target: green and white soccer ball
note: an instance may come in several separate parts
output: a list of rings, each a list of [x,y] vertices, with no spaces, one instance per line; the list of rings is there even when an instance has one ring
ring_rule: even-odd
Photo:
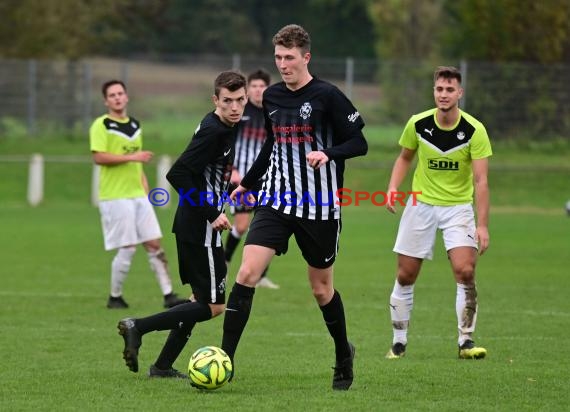
[[[198,349],[191,356],[188,369],[191,385],[199,389],[210,390],[218,389],[230,380],[233,372],[232,363],[230,357],[220,348],[213,346],[207,346]]]

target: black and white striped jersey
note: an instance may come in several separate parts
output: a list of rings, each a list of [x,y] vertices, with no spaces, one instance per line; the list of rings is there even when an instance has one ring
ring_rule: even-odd
[[[224,206],[227,202],[227,191],[233,165],[235,137],[237,128],[228,126],[222,122],[215,112],[208,113],[198,126],[189,145],[173,165],[166,177],[179,194],[178,206],[175,216],[172,231],[182,240],[203,245],[209,247],[218,247],[222,246],[221,232],[213,230],[211,224],[223,211]]]
[[[234,168],[236,168],[242,177],[246,174],[258,155],[266,138],[267,134],[265,127],[265,121],[263,109],[254,105],[249,101],[245,107],[243,116],[238,125],[238,129],[235,147],[235,151]]]
[[[242,181],[242,186],[249,188],[255,187],[255,182],[264,175],[263,183],[258,199],[258,205],[271,207],[285,214],[308,219],[317,220],[340,219],[340,213],[337,192],[343,185],[345,159],[366,154],[367,150],[367,143],[362,133],[364,122],[357,110],[346,96],[336,86],[314,77],[308,84],[296,91],[289,90],[283,82],[275,84],[266,89],[263,96],[263,104],[267,134],[267,139],[258,157]],[[316,171],[307,164],[306,156],[310,151],[323,151],[331,160]]]

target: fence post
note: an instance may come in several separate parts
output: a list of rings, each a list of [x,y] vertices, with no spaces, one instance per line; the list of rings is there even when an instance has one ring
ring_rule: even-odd
[[[28,132],[30,135],[34,135],[36,131],[36,122],[37,100],[37,64],[36,60],[32,59],[28,61],[28,83],[27,116],[27,120]]]
[[[101,169],[100,165],[94,164],[93,165],[92,173],[91,190],[91,204],[96,207],[98,207],[99,201],[98,193],[99,191],[100,167]]]
[[[157,175],[156,177],[157,187],[164,189],[170,193],[170,185],[166,178],[166,173],[170,170],[172,162],[171,157],[167,155],[163,155],[158,159],[157,170]],[[167,202],[163,207],[169,207],[170,203],[171,202]]]
[[[121,61],[120,72],[120,78],[127,86],[128,88],[129,68],[128,62],[124,61],[122,63]]]
[[[44,157],[40,154],[33,154],[30,159],[29,167],[28,186],[28,191],[27,195],[28,203],[32,206],[37,206],[42,202],[44,193]]]
[[[345,64],[346,68],[345,79],[345,95],[350,99],[352,99],[352,93],[354,81],[354,60],[352,57],[348,57]]]
[[[463,59],[460,62],[460,70],[462,77],[462,83],[461,85],[463,89],[463,95],[461,101],[461,109],[465,111],[467,106],[467,85],[468,69],[468,65],[467,60]]]
[[[232,55],[232,69],[235,70],[240,70],[241,68],[241,55],[236,53]]]
[[[91,101],[92,97],[91,92],[92,74],[91,65],[89,62],[84,62],[83,65],[83,102],[82,129],[84,133],[87,133],[89,129],[91,118]]]

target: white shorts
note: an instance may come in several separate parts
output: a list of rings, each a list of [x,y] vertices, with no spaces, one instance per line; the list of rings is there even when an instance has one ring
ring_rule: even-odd
[[[152,205],[146,197],[140,197],[138,198],[109,200],[99,201],[99,207],[103,231],[105,250],[110,250],[131,245],[136,245],[148,241],[162,238],[162,233],[155,212]]]
[[[454,248],[464,246],[478,248],[475,238],[475,219],[472,204],[466,204],[451,206],[434,206],[417,201],[416,206],[408,201],[401,218],[398,233],[393,251],[404,255],[424,259],[432,260],[437,228],[442,231],[444,244],[447,251]]]

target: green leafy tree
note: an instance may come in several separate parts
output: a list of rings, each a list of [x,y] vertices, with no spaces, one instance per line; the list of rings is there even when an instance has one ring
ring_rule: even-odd
[[[0,27],[0,55],[4,57],[27,58],[67,58],[76,59],[99,50],[101,45],[108,41],[120,38],[120,31],[104,23],[114,18],[118,2],[111,0],[100,0],[96,1],[82,0],[5,0],[0,3],[0,13],[3,17]]]
[[[517,0],[465,0],[461,1],[445,0],[444,11],[446,18],[446,24],[442,25],[443,51],[445,55],[477,60],[496,61],[500,62],[515,61],[547,63],[560,62],[567,58],[570,47],[570,2],[566,0],[521,1]]]

